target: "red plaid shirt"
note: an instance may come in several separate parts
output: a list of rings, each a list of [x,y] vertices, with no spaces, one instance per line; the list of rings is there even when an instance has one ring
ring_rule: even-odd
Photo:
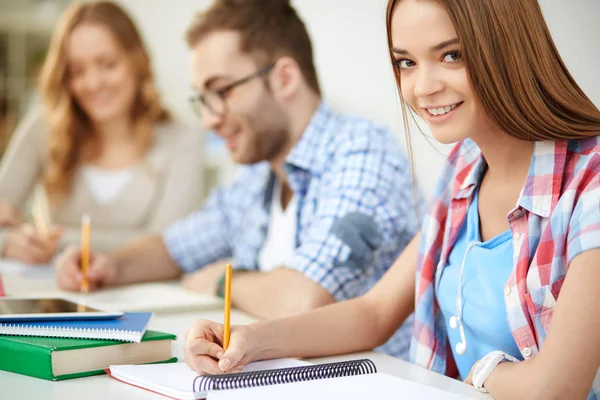
[[[587,250],[600,247],[600,136],[580,140],[536,142],[528,176],[516,207],[507,216],[513,236],[514,268],[508,281],[497,283],[504,285],[505,301],[509,327],[524,358],[534,357],[543,343],[552,318],[553,311],[570,263],[576,255]],[[485,162],[478,147],[470,139],[457,144],[449,156],[424,221],[418,259],[417,275],[415,321],[411,346],[411,362],[441,373],[446,373],[448,352],[447,334],[434,289],[462,226]],[[600,398],[600,374],[597,375],[589,398]]]

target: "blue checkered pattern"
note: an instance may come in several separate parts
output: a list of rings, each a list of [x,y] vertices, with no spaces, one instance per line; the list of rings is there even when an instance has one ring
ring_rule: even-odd
[[[357,296],[365,292],[377,282],[418,230],[410,170],[403,153],[387,129],[364,119],[335,113],[323,102],[319,107],[301,138],[288,155],[285,166],[289,182],[298,202],[298,221],[295,253],[288,267],[299,271],[325,288],[339,301]],[[267,162],[241,168],[238,176],[231,185],[215,189],[201,210],[176,223],[164,233],[164,240],[171,255],[183,271],[190,272],[221,258],[234,257],[234,268],[258,269],[258,254],[265,240],[268,227],[273,180],[273,175]],[[381,350],[393,355],[407,357],[410,340],[411,317],[403,327]],[[347,228],[345,232],[336,231],[336,225]],[[356,226],[352,221],[367,221]],[[355,247],[357,242],[366,245],[360,248]]]

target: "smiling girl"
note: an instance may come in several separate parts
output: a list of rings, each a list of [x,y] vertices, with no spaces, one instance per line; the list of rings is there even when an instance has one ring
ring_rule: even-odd
[[[209,321],[197,321],[186,338],[186,362],[197,371],[213,373],[235,370],[253,360],[288,356],[311,357],[354,352],[372,348],[386,341],[408,316],[415,310],[411,361],[426,368],[460,378],[499,399],[596,399],[600,394],[600,342],[597,337],[600,330],[600,152],[600,112],[571,78],[555,47],[536,0],[389,0],[387,12],[388,43],[406,120],[410,111],[426,121],[434,137],[442,143],[456,143],[446,162],[421,230],[379,283],[364,296],[290,318],[234,327],[227,352],[222,349],[223,326]]]
[[[200,205],[202,162],[201,135],[173,122],[160,100],[154,81],[148,53],[132,20],[120,7],[111,2],[84,2],[72,5],[62,17],[53,36],[48,54],[41,72],[40,88],[44,103],[43,110],[31,112],[14,134],[0,166],[0,209],[0,215],[14,215],[24,211],[26,201],[38,181],[43,184],[45,197],[49,200],[53,222],[66,228],[63,242],[78,242],[78,225],[83,214],[89,214],[93,224],[92,247],[97,251],[109,251],[134,238],[162,230],[171,222],[183,216]],[[45,238],[28,223],[4,232],[2,255],[29,263],[46,263],[52,258],[59,244],[62,228],[54,228]],[[14,223],[19,219],[14,217],[7,221]]]

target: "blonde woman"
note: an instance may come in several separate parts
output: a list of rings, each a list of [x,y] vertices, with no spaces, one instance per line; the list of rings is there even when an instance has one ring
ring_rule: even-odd
[[[201,169],[202,151],[200,135],[174,123],[160,101],[153,79],[149,56],[131,18],[118,6],[110,2],[92,2],[74,4],[63,15],[53,36],[48,55],[41,72],[40,87],[43,99],[43,110],[32,110],[14,133],[0,166],[0,222],[13,226],[4,232],[2,255],[28,263],[47,263],[62,242],[77,242],[78,226],[83,213],[90,215],[93,227],[92,247],[99,251],[109,251],[132,239],[164,229],[167,225],[200,205],[202,180]],[[26,211],[24,205],[38,182],[42,182],[54,227],[44,235],[29,224],[17,224]]]
[[[324,307],[298,316],[232,328],[230,346],[222,349],[223,325],[208,321],[196,321],[186,340],[186,362],[197,371],[215,373],[240,369],[250,361],[281,357],[310,357],[356,352],[383,344],[414,310],[415,316],[410,361],[436,372],[459,378],[498,399],[598,399],[600,395],[600,313],[600,135],[600,111],[586,96],[568,72],[552,40],[537,0],[388,0],[387,21],[389,50],[403,107],[426,122],[437,141],[456,144],[445,165],[420,233],[415,237],[375,287],[361,297]]]

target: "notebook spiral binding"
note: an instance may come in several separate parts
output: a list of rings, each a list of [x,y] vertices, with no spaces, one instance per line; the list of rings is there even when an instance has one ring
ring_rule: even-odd
[[[99,339],[124,341],[127,342],[139,342],[140,333],[128,330],[77,328],[55,326],[57,327],[35,326],[31,326],[15,324],[4,324],[0,323],[0,335],[27,336],[66,338]]]
[[[206,392],[214,390],[221,390],[236,389],[304,381],[377,373],[376,365],[370,359],[360,359],[358,360],[347,361],[325,364],[319,364],[306,366],[240,373],[224,375],[199,376],[194,379],[193,386],[193,392]]]

